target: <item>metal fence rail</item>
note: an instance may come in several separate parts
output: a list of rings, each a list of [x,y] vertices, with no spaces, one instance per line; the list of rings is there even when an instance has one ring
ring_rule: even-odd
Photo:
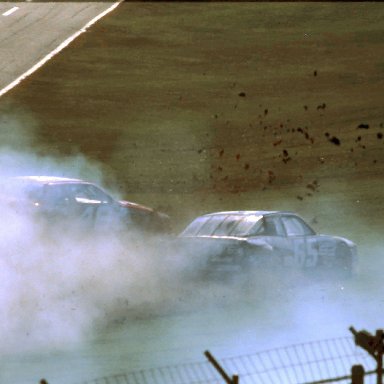
[[[241,356],[222,358],[216,357],[222,366],[229,375],[238,375],[240,384],[301,384],[319,381],[328,382],[350,383],[349,377],[352,365],[362,364],[367,372],[375,370],[375,361],[367,353],[355,346],[354,339],[350,337],[342,337],[293,345]],[[184,364],[144,370],[95,379],[81,383],[83,384],[206,384],[223,383],[223,379],[208,361]],[[376,379],[372,376],[366,376],[365,384],[374,383]]]

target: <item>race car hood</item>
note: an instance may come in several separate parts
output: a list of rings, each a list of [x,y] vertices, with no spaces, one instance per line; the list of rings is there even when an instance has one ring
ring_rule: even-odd
[[[123,200],[119,202],[120,206],[129,210],[131,218],[137,224],[141,227],[153,232],[162,233],[171,233],[171,221],[170,217],[166,214],[158,211],[152,208],[140,204],[127,201]]]
[[[156,211],[152,208],[136,203],[124,200],[120,200],[119,202],[121,206],[132,209],[136,209],[144,212],[151,213],[155,212]]]

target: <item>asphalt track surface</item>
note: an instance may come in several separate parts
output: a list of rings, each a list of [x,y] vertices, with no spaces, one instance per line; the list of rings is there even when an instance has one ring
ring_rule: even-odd
[[[147,368],[204,360],[203,351],[209,349],[218,357],[232,356],[302,342],[346,335],[348,326],[353,325],[358,329],[362,326],[369,327],[371,331],[380,326],[380,312],[373,300],[369,301],[370,292],[357,293],[352,282],[306,286],[302,281],[290,290],[271,292],[265,286],[265,292],[239,296],[235,293],[226,300],[224,296],[237,286],[220,288],[208,286],[197,292],[208,297],[191,310],[156,313],[152,316],[136,317],[106,329],[77,345],[59,346],[14,354],[1,355],[0,383],[33,383],[45,376],[50,383],[76,383],[98,377]],[[1,49],[0,72],[0,90],[4,89],[38,63],[98,15],[110,7],[112,3],[0,3],[0,45]]]
[[[31,72],[37,69],[67,45],[81,33],[86,31],[87,26],[95,22],[118,4],[98,2],[89,3],[85,2],[75,3],[44,3],[18,2],[16,3],[0,3],[0,96],[10,89]]]

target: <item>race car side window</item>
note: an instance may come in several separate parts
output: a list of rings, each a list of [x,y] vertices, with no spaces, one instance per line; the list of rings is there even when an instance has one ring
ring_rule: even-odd
[[[312,229],[302,220],[297,217],[293,216],[285,216],[287,217],[282,217],[282,220],[287,236],[307,236],[314,235],[314,233]]]
[[[277,231],[275,223],[272,217],[266,217],[264,218],[263,235],[270,236],[277,236]]]
[[[285,236],[285,231],[281,222],[279,216],[265,216],[263,220],[263,232],[260,234],[267,236]]]

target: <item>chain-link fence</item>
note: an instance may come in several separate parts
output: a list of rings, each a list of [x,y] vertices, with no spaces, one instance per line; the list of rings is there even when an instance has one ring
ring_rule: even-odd
[[[238,375],[240,384],[279,384],[330,383],[335,382],[344,383],[351,383],[350,377],[351,367],[356,364],[362,364],[367,372],[373,371],[376,367],[375,360],[364,351],[356,346],[352,337],[343,337],[292,345],[287,347],[279,348],[241,356],[222,358],[216,356],[217,360],[229,376]],[[207,359],[206,361],[149,369],[90,380],[80,384],[204,384],[223,383],[223,379]],[[375,383],[374,375],[366,375],[365,384]]]

